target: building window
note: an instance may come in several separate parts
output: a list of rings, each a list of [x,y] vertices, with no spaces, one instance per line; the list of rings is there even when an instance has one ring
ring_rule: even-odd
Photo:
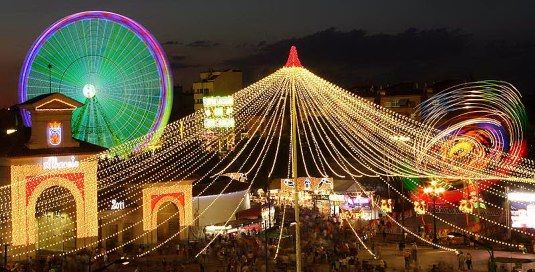
[[[204,89],[204,93],[206,96],[209,92],[209,90],[208,89]]]

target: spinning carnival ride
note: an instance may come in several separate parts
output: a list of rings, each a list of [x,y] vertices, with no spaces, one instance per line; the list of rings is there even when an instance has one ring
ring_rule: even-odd
[[[518,91],[510,83],[489,80],[462,84],[451,87],[435,95],[418,106],[416,114],[422,118],[422,122],[441,131],[433,137],[429,132],[430,141],[415,143],[423,150],[432,150],[442,154],[445,160],[452,160],[461,162],[470,167],[484,169],[491,162],[514,166],[520,162],[526,151],[526,145],[523,135],[526,125],[527,116]],[[448,202],[455,203],[476,199],[482,188],[492,186],[496,181],[477,180],[441,179],[439,182],[448,189],[443,193],[443,199]],[[415,178],[403,178],[406,188],[414,190],[425,181]],[[415,198],[430,201],[421,188],[415,191]],[[497,167],[492,170],[497,173],[507,173],[507,168]]]
[[[19,82],[19,103],[44,94],[59,92],[84,104],[73,112],[72,125],[73,136],[77,139],[109,148],[130,140],[149,134],[153,134],[152,140],[156,140],[167,122],[170,112],[172,100],[172,83],[169,67],[164,52],[156,40],[144,27],[132,20],[121,15],[102,11],[87,11],[68,16],[56,22],[43,32],[31,47],[22,67]],[[32,125],[28,111],[22,111],[25,126]]]

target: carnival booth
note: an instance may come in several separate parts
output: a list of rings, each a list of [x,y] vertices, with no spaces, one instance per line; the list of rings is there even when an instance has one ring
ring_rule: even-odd
[[[325,213],[331,213],[331,208],[330,197],[333,193],[333,178],[302,177],[296,179],[298,180],[288,179],[275,179],[270,182],[269,191],[271,197],[277,205],[291,205],[294,198],[294,192],[297,188],[299,195],[299,205],[303,207],[312,208],[316,208]]]

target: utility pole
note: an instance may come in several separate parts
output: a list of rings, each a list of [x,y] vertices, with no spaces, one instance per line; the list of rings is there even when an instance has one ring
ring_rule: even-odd
[[[301,252],[300,237],[301,239],[300,230],[300,217],[299,198],[299,194],[297,180],[298,176],[297,163],[297,137],[296,133],[297,129],[296,97],[295,79],[295,75],[292,73],[291,82],[291,140],[292,172],[292,176],[294,184],[294,206],[295,218],[296,226],[295,224],[296,252],[296,272],[301,272]]]
[[[269,260],[268,253],[268,224],[269,222],[270,224],[270,207],[269,190],[269,179],[268,182],[268,186],[266,186],[266,190],[265,194],[266,198],[266,202],[268,209],[268,219],[265,223],[264,221],[265,243],[265,272],[268,272],[268,264]],[[269,224],[269,227],[271,227],[271,225]]]

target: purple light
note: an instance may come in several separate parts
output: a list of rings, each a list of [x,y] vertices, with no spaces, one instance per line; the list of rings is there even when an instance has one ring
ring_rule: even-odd
[[[167,104],[171,103],[172,95],[171,91],[172,85],[168,62],[163,49],[153,36],[142,26],[129,18],[115,13],[104,11],[86,11],[67,16],[61,19],[53,24],[44,31],[33,44],[26,57],[23,63],[19,79],[19,103],[24,103],[27,99],[27,86],[28,76],[31,69],[31,65],[42,46],[52,35],[62,28],[74,22],[89,19],[103,19],[118,23],[127,28],[137,35],[147,46],[151,54],[156,60],[158,72],[160,76],[162,89],[160,97],[160,106],[156,115],[156,119],[150,131],[155,131],[162,123]],[[29,113],[25,110],[21,110],[24,125],[28,127],[32,125]]]

